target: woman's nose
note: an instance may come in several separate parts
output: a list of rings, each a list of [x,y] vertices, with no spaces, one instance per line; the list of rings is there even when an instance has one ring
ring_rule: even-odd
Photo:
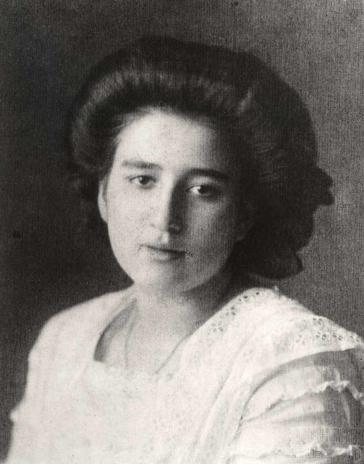
[[[181,232],[182,228],[182,202],[180,196],[177,191],[168,189],[160,192],[160,195],[157,195],[151,218],[152,226],[162,232],[167,232],[173,234],[177,234]]]

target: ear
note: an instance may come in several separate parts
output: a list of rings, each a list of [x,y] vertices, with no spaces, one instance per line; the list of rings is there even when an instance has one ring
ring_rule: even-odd
[[[102,219],[107,223],[108,218],[107,211],[106,190],[106,182],[104,178],[99,184],[98,197],[97,199],[99,212]]]

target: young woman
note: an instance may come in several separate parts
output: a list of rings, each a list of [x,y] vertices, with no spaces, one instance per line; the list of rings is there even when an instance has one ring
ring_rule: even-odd
[[[134,283],[128,289],[96,298],[53,317],[45,326],[30,355],[26,394],[12,415],[14,430],[8,463],[229,464],[273,463],[360,463],[364,444],[364,342],[356,335],[315,314],[273,289],[254,285],[254,276],[283,278],[301,269],[297,251],[306,244],[312,233],[312,216],[318,205],[330,202],[328,177],[316,166],[314,139],[309,117],[296,94],[258,60],[249,54],[149,36],[110,56],[94,69],[73,106],[69,135],[72,166],[85,200],[97,205],[116,259]]]

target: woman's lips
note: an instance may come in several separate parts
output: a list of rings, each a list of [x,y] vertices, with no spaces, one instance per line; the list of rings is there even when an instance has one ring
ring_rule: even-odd
[[[185,251],[172,249],[150,245],[144,245],[144,248],[152,259],[159,261],[171,261],[176,260],[181,258],[185,256]]]

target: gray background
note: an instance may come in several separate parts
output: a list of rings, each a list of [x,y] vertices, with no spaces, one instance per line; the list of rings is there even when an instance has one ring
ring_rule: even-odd
[[[140,0],[47,0],[2,0],[0,7],[0,98],[1,104],[0,145],[1,233],[0,318],[1,366],[0,401],[1,407],[0,448],[4,454],[9,435],[9,423],[4,418],[22,393],[27,353],[43,321],[60,309],[106,291],[120,287],[125,281],[107,249],[90,232],[84,233],[79,227],[77,204],[66,183],[62,148],[63,122],[72,98],[91,66],[101,57],[133,38],[148,33],[165,33],[180,38],[251,50],[277,70],[285,80],[299,91],[311,112],[316,131],[321,165],[334,180],[335,205],[318,211],[316,215],[316,233],[310,244],[302,253],[305,269],[298,277],[280,284],[281,288],[314,310],[364,335],[363,295],[363,264],[364,158],[363,101],[364,3],[360,0]]]

